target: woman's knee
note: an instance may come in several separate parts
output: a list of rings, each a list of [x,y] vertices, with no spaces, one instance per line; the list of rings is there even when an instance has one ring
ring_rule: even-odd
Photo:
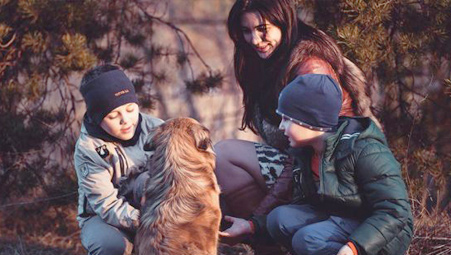
[[[214,145],[214,149],[216,156],[216,169],[215,171],[218,177],[220,178],[224,173],[228,171],[232,165],[232,161],[237,160],[233,158],[235,157],[235,156],[233,152],[234,142],[236,140],[229,139],[227,140],[223,140],[219,142]]]
[[[246,160],[250,156],[254,155],[256,158],[255,149],[253,143],[246,141],[235,139],[228,139],[217,142],[214,146],[214,150],[216,154],[216,159],[219,167],[225,164],[230,164],[239,165],[246,164],[246,162],[241,162]]]
[[[236,147],[237,140],[235,139],[225,139],[227,140],[222,140],[218,142],[214,145],[214,150],[217,156],[218,156],[221,158],[227,158],[233,151],[233,147]]]
[[[259,181],[262,178],[261,173],[253,143],[234,139],[219,141],[214,147],[216,155],[216,167],[215,172],[219,182],[221,183],[224,181],[233,180],[233,182],[244,183],[249,181],[253,182],[253,179],[259,179],[255,181]]]

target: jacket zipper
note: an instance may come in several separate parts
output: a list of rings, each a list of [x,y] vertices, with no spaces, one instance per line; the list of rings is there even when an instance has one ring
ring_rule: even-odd
[[[117,147],[121,153],[123,157],[124,162],[125,160],[125,165],[124,174],[126,169],[127,171],[129,168],[129,164],[126,156],[125,155],[124,151],[119,147]]]
[[[323,156],[321,156],[319,160],[319,174],[320,190],[319,194],[320,196],[320,201],[323,202],[324,200],[324,192],[325,194],[324,187],[324,179],[323,162]]]
[[[125,166],[123,157],[119,149],[118,148],[117,146],[115,149],[119,159],[121,174],[121,176],[124,176],[125,170],[124,168]]]

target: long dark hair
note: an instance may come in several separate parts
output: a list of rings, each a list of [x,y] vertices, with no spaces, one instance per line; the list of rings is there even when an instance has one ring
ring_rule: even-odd
[[[292,56],[292,51],[299,41],[306,39],[310,39],[314,41],[318,41],[334,53],[332,59],[342,59],[341,53],[333,39],[329,37],[322,32],[306,24],[297,18],[296,6],[293,0],[237,0],[230,11],[227,24],[229,35],[234,43],[234,66],[236,78],[243,92],[244,114],[242,120],[241,129],[249,128],[255,133],[257,133],[255,123],[253,122],[256,112],[255,106],[258,105],[263,118],[274,125],[278,125],[280,118],[275,112],[277,105],[278,96],[283,87],[293,78],[293,70],[299,62],[296,62],[296,57]],[[241,27],[241,18],[243,13],[257,12],[261,15],[263,19],[278,27],[282,32],[282,36],[281,43],[269,59],[261,59],[256,52],[244,39]]]

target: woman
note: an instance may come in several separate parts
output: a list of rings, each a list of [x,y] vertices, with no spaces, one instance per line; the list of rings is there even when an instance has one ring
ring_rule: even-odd
[[[288,155],[286,151],[288,146],[287,138],[277,129],[281,119],[276,113],[277,101],[279,94],[283,87],[299,75],[313,73],[329,75],[339,83],[343,93],[341,116],[369,116],[378,123],[370,109],[371,101],[366,92],[367,84],[362,71],[350,61],[344,57],[335,41],[323,32],[308,25],[297,18],[295,3],[291,0],[237,0],[230,11],[228,19],[228,32],[235,45],[234,64],[236,78],[243,92],[244,112],[241,129],[249,128],[261,137],[265,144],[239,140],[227,140],[219,142],[215,147],[217,155],[217,178],[222,190],[223,214],[247,219],[252,215],[266,214],[277,205],[288,201],[289,185],[291,181]],[[236,218],[226,217],[228,221],[234,222]],[[229,236],[235,234],[228,229]]]

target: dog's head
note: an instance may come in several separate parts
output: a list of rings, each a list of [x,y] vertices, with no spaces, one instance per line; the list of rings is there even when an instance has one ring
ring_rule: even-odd
[[[157,127],[152,138],[145,146],[144,150],[155,150],[154,157],[158,160],[158,158],[164,158],[170,163],[175,164],[176,162],[184,165],[187,164],[191,167],[196,166],[200,167],[205,164],[209,165],[209,168],[214,169],[215,155],[213,148],[209,130],[194,119],[185,117],[169,119],[163,124]]]

